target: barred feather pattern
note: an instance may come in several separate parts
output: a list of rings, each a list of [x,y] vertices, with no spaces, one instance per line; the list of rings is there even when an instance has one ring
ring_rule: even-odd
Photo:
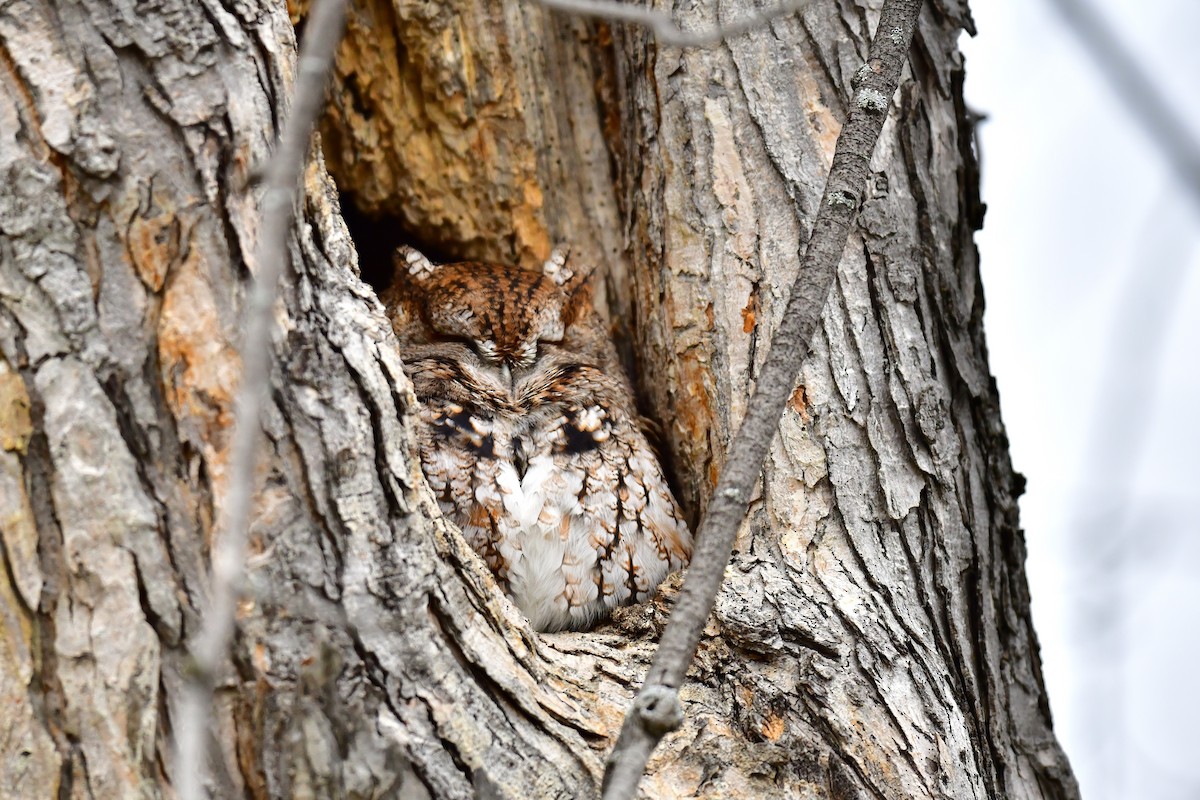
[[[434,265],[414,250],[402,249],[397,257],[396,280],[383,297],[402,347],[402,359],[422,404],[419,433],[423,469],[444,513],[455,521],[506,591],[538,630],[587,629],[617,606],[646,601],[669,573],[685,566],[691,554],[692,538],[640,425],[630,387],[619,367],[611,341],[592,304],[587,274],[558,250],[540,273],[474,262]]]

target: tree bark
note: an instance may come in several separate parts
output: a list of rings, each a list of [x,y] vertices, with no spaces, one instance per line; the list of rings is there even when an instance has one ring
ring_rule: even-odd
[[[305,178],[280,302],[247,596],[239,609],[239,635],[218,686],[208,782],[214,797],[586,797],[596,794],[603,758],[646,668],[678,582],[594,632],[535,635],[430,498],[414,455],[413,400],[389,326],[368,280],[382,281],[389,226],[434,254],[535,264],[560,240],[604,266],[610,310],[692,518],[701,513],[795,273],[845,107],[881,3],[823,2],[705,52],[659,48],[642,33],[548,13],[529,3],[469,0],[437,5],[369,0],[355,4],[320,142]],[[269,3],[8,0],[0,6],[0,529],[4,568],[0,578],[0,772],[14,797],[171,797],[170,742],[191,639],[207,604],[207,567],[226,476],[239,316],[253,275],[259,195],[252,178],[286,116],[296,43],[285,8]],[[641,788],[647,797],[1076,798],[1075,782],[1053,735],[1029,611],[1013,471],[987,360],[973,231],[983,222],[956,38],[971,23],[963,2],[927,3],[906,77],[890,109],[861,215],[683,696],[688,721],[655,754]],[[688,28],[737,20],[742,4],[716,0],[679,15]]]

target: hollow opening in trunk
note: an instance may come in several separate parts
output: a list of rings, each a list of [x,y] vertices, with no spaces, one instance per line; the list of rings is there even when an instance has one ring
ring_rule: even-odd
[[[342,190],[339,185],[339,193],[342,215],[358,253],[361,278],[378,293],[386,289],[393,279],[393,256],[398,246],[405,245],[415,247],[437,263],[454,260],[455,256],[451,247],[440,241],[423,237],[392,215],[366,212],[360,208],[353,193]]]
[[[669,404],[662,389],[663,365],[652,363],[635,303],[654,300],[636,287],[618,200],[617,175],[622,161],[621,128],[610,39],[582,21],[529,11],[519,24],[490,6],[409,18],[388,0],[364,0],[353,8],[319,129],[326,165],[338,188],[342,213],[358,253],[361,278],[381,294],[393,280],[393,254],[400,244],[415,247],[436,263],[475,260],[538,269],[554,245],[569,244],[575,254],[597,265],[596,301],[609,320],[620,361],[634,386],[638,414],[656,422],[643,427],[691,524],[697,521],[696,489],[682,491],[671,443]],[[293,0],[294,20],[304,1]],[[477,16],[466,23],[455,15]]]

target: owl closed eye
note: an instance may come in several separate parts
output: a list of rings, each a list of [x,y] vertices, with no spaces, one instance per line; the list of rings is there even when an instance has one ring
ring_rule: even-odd
[[[591,302],[590,271],[569,260],[566,250],[556,250],[540,273],[509,266],[472,262],[435,265],[414,249],[398,250],[393,284],[382,296],[401,346],[401,357],[421,403],[419,437],[423,469],[444,513],[453,519],[533,626],[544,631],[587,628],[619,605],[645,601],[666,575],[684,566],[691,554],[692,538],[639,424],[632,393],[605,327]]]

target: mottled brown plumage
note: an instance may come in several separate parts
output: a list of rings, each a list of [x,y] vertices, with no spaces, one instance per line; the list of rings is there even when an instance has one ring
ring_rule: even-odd
[[[630,387],[619,366],[611,340],[593,306],[587,273],[557,250],[540,273],[505,266],[468,262],[436,266],[410,247],[398,251],[395,280],[382,296],[401,345],[405,368],[422,403],[420,440],[423,468],[444,512],[453,519],[538,630],[583,629],[619,605],[645,601],[664,577],[685,564],[691,553],[691,536],[639,425]]]

